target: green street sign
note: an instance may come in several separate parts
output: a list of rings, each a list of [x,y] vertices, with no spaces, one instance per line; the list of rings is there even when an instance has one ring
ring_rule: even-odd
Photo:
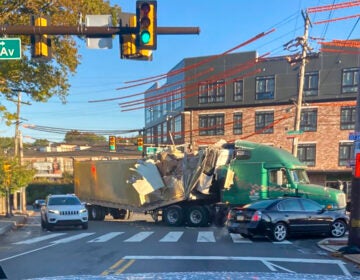
[[[2,60],[21,59],[21,42],[20,38],[0,38],[0,60]]]
[[[287,134],[290,135],[298,135],[303,134],[304,131],[302,130],[297,131],[291,130],[293,131],[288,131]]]

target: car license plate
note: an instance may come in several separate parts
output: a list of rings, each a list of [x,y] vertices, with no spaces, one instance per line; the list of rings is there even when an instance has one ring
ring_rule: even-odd
[[[239,221],[243,221],[244,220],[244,216],[236,216],[236,220]]]

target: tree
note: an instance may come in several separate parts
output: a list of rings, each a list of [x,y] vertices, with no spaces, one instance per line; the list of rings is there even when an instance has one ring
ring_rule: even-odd
[[[76,130],[72,130],[72,131],[67,132],[64,139],[66,143],[71,144],[86,144],[91,145],[98,144],[102,144],[106,142],[106,138],[104,136],[93,134],[95,133],[80,132]]]
[[[32,146],[37,147],[44,147],[49,145],[50,141],[46,139],[37,139],[33,142],[35,143],[32,143]]]
[[[17,159],[3,156],[0,156],[0,197],[5,197],[6,212],[6,216],[11,215],[10,195],[14,193],[22,188],[26,187],[32,181],[35,174],[35,170],[30,167],[30,165],[21,165]]]
[[[52,49],[53,59],[49,62],[38,60],[32,60],[30,57],[30,36],[20,36],[22,44],[22,59],[18,60],[5,60],[0,63],[0,92],[8,99],[12,99],[20,92],[25,93],[32,101],[41,102],[45,102],[53,96],[58,96],[63,103],[66,103],[66,99],[70,85],[68,77],[76,73],[76,69],[80,62],[80,56],[78,55],[76,36],[52,36]],[[18,1],[8,0],[4,0],[1,5],[0,14],[0,25],[30,25],[30,20],[32,15],[44,15],[49,17],[52,25],[66,25],[75,26],[79,24],[79,15],[96,14],[111,14],[115,24],[121,9],[117,6],[111,7],[108,1],[98,0],[85,0],[69,1],[65,0],[49,1],[40,1],[22,0]],[[4,105],[0,105],[0,111],[9,126],[16,118],[15,113],[8,110]]]

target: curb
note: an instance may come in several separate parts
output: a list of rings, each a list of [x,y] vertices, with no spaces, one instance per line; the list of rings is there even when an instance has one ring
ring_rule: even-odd
[[[29,216],[29,214],[26,214],[22,215],[16,215],[12,217],[17,217],[12,219],[11,218],[8,220],[1,219],[0,222],[0,235],[1,235],[8,232],[12,230],[15,230],[20,226],[26,223],[27,219]]]

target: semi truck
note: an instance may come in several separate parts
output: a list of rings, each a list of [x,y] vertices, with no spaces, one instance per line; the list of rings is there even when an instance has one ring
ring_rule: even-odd
[[[108,213],[115,219],[127,219],[133,211],[150,214],[155,221],[163,220],[169,226],[179,226],[185,224],[189,226],[206,226],[212,223],[219,225],[224,223],[228,209],[233,206],[241,206],[257,200],[286,196],[298,196],[310,198],[329,208],[338,209],[345,209],[346,205],[345,193],[340,190],[310,183],[307,175],[306,166],[290,153],[283,149],[267,145],[240,140],[236,140],[233,144],[222,141],[202,149],[195,153],[182,151],[173,147],[156,154],[139,159],[100,160],[94,161],[74,161],[74,187],[76,195],[87,204],[89,212],[89,218],[93,220],[103,220]]]

